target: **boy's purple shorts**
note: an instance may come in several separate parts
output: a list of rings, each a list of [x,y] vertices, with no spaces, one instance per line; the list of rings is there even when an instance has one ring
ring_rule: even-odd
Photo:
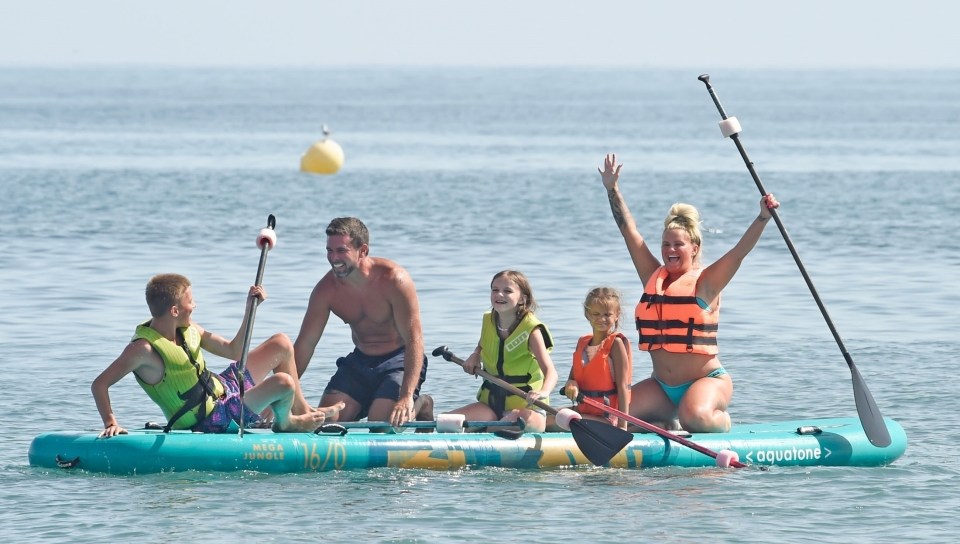
[[[195,431],[210,433],[225,433],[233,421],[239,425],[241,407],[240,390],[237,378],[237,363],[235,362],[218,375],[225,389],[225,396],[217,401],[211,413],[201,422],[194,427]],[[260,415],[252,410],[247,406],[243,406],[244,429],[260,422]],[[253,380],[249,370],[244,368],[244,379],[245,393],[256,385]]]

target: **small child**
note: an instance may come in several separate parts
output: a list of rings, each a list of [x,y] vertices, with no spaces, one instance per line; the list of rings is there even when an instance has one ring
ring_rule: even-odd
[[[297,375],[292,342],[285,334],[277,333],[249,352],[241,378],[237,361],[217,376],[206,368],[202,350],[224,358],[241,359],[246,325],[251,313],[246,314],[235,337],[231,340],[203,328],[192,319],[196,304],[189,279],[179,274],[158,274],[150,279],[144,291],[152,318],[138,326],[134,336],[121,353],[94,381],[91,387],[95,402],[104,424],[100,437],[107,438],[127,433],[114,415],[108,389],[127,375],[133,373],[137,381],[151,399],[159,405],[168,420],[165,430],[180,429],[214,433],[228,432],[231,424],[250,426],[261,423],[260,413],[269,408],[275,419],[274,430],[280,432],[308,432],[317,428],[328,418],[335,416],[345,405],[341,402],[328,407],[312,408],[303,395]],[[250,287],[247,309],[257,299],[266,300],[266,293],[262,286]],[[239,379],[243,379],[245,395],[241,395]]]
[[[621,317],[621,298],[618,291],[609,287],[596,287],[588,293],[583,304],[585,316],[591,325],[592,333],[581,337],[573,354],[573,363],[569,378],[564,387],[565,395],[575,402],[579,395],[600,399],[608,406],[616,407],[621,412],[628,413],[631,397],[632,365],[632,355],[628,338],[618,331]],[[627,429],[627,421],[608,414],[599,408],[582,403],[574,409],[588,418],[617,423],[621,429]]]
[[[496,274],[491,281],[491,310],[483,315],[480,340],[475,350],[464,362],[464,371],[474,375],[481,367],[526,392],[525,396],[512,395],[485,380],[476,397],[478,401],[450,412],[464,415],[466,419],[479,421],[496,420],[515,421],[519,418],[524,419],[524,430],[531,432],[543,432],[546,426],[546,412],[531,404],[538,400],[549,404],[549,394],[556,385],[558,377],[550,356],[553,340],[546,326],[534,314],[536,305],[528,279],[519,271],[505,270]]]

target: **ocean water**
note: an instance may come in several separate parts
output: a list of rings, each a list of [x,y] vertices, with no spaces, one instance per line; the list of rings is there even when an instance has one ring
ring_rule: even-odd
[[[263,281],[270,295],[257,314],[254,343],[278,331],[296,336],[310,290],[326,269],[323,227],[334,216],[357,215],[372,229],[371,252],[403,263],[418,286],[427,350],[442,344],[464,354],[475,344],[492,274],[509,267],[529,275],[544,318],[558,340],[553,359],[564,375],[577,337],[589,331],[579,305],[588,289],[603,283],[622,289],[628,315],[642,290],[612,219],[596,169],[610,150],[625,163],[620,183],[642,232],[655,238],[670,203],[684,200],[701,208],[707,262],[730,248],[757,212],[760,195],[731,142],[721,138],[716,109],[696,73],[681,71],[558,69],[426,69],[232,70],[105,68],[0,69],[0,233],[6,245],[0,260],[0,364],[5,401],[0,416],[0,532],[12,541],[93,542],[120,540],[431,542],[524,540],[784,542],[941,542],[960,531],[954,369],[960,345],[951,329],[960,305],[960,220],[960,71],[735,71],[710,74],[725,109],[743,124],[742,140],[765,184],[782,202],[780,214],[824,303],[883,414],[902,423],[910,440],[906,455],[887,468],[777,468],[767,471],[575,469],[538,472],[490,469],[443,472],[392,469],[300,475],[184,473],[119,478],[30,468],[26,453],[32,437],[51,430],[99,430],[101,423],[88,388],[94,377],[115,358],[146,311],[142,287],[152,274],[176,270],[193,280],[200,324],[228,335],[237,330],[260,255],[253,242],[269,213],[277,217],[278,246],[270,253]],[[776,227],[772,224],[725,292],[720,356],[737,383],[731,411],[735,423],[855,415],[849,370]],[[478,384],[450,363],[432,358],[425,388],[442,412],[470,401]],[[351,348],[348,328],[332,321],[302,382],[309,397],[317,401],[338,357]],[[347,154],[343,170],[333,177],[299,174],[299,156],[327,123]],[[129,377],[110,390],[120,422],[132,428],[161,414]],[[648,358],[636,352],[634,376],[649,372]]]

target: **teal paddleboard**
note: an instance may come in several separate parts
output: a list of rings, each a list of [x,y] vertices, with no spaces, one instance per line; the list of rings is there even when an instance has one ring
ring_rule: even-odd
[[[569,433],[526,433],[513,440],[490,433],[374,433],[354,428],[344,434],[276,433],[266,430],[250,430],[240,434],[203,434],[184,431],[133,430],[126,434],[103,440],[94,432],[53,432],[36,436],[28,451],[30,465],[66,471],[119,474],[140,474],[187,471],[232,471],[245,470],[269,473],[298,473],[385,467],[454,470],[466,467],[494,467],[536,469],[590,465]],[[770,466],[879,466],[891,463],[904,454],[908,442],[903,428],[893,419],[884,419],[892,439],[891,445],[880,448],[869,443],[857,418],[795,420],[773,423],[735,425],[730,433],[709,433],[685,435],[686,439],[713,451],[733,450],[746,465]],[[714,458],[655,434],[636,433],[632,442],[610,460],[609,466],[622,468],[715,466]]]

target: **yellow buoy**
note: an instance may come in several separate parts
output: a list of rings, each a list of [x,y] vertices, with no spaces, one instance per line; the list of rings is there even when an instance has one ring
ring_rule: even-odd
[[[344,154],[341,146],[329,138],[330,130],[323,124],[324,139],[311,145],[301,157],[300,170],[304,172],[319,174],[334,174],[338,172],[342,166],[344,161]]]

